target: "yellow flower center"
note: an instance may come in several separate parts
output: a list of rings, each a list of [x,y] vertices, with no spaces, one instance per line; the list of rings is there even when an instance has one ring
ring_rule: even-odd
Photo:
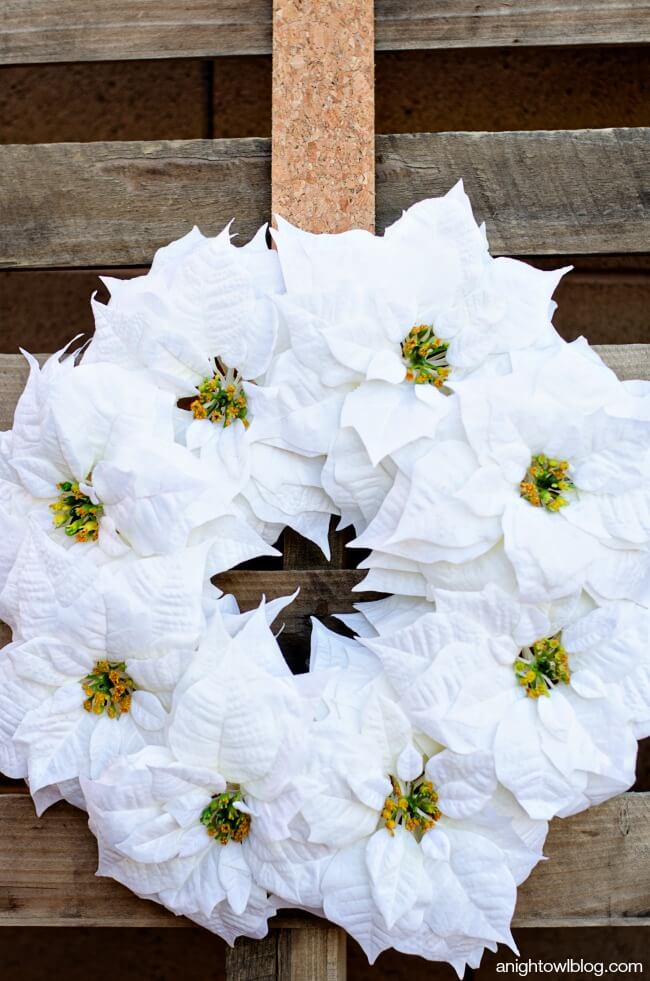
[[[412,327],[405,339],[401,343],[402,358],[407,366],[406,379],[417,384],[431,384],[440,389],[444,387],[451,370],[446,357],[449,343],[437,337],[431,325],[422,324]]]
[[[242,842],[249,834],[251,823],[250,815],[236,808],[234,804],[243,802],[241,788],[234,786],[215,796],[200,814],[200,822],[205,826],[208,836],[222,845],[226,845],[229,841]]]
[[[532,459],[524,478],[520,483],[520,496],[536,507],[542,507],[552,512],[556,512],[570,503],[563,495],[564,492],[574,490],[574,485],[568,476],[569,465],[567,461],[550,458],[543,454],[536,454]]]
[[[85,710],[94,714],[101,715],[105,710],[109,718],[115,719],[130,711],[133,691],[137,688],[134,682],[126,672],[126,663],[120,662],[98,661],[93,668],[92,672],[85,677],[81,683],[82,688],[86,696],[83,705]]]
[[[74,537],[81,542],[95,541],[98,537],[99,529],[99,521],[103,512],[103,505],[94,502],[85,494],[80,489],[78,482],[66,481],[56,485],[61,492],[58,499],[49,506],[53,514],[53,523],[55,527],[64,529],[66,535]]]
[[[225,427],[230,426],[235,420],[239,419],[247,429],[249,425],[247,398],[242,386],[240,377],[234,369],[226,369],[217,360],[213,377],[204,379],[197,387],[198,397],[191,402],[190,408],[195,418],[200,419],[207,419],[216,424],[221,424]]]
[[[402,783],[394,777],[390,777],[392,785],[392,793],[386,798],[381,814],[383,825],[394,836],[396,826],[402,826],[419,840],[428,831],[432,828],[442,815],[437,803],[438,796],[432,783],[422,775],[413,781]]]
[[[571,678],[567,652],[561,643],[561,632],[553,636],[538,640],[530,647],[523,648],[518,659],[514,663],[514,669],[518,684],[525,688],[526,696],[537,699],[541,696],[549,696],[552,689],[558,684],[569,684]]]

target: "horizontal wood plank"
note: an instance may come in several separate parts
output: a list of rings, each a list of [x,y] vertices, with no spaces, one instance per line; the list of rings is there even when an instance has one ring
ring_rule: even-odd
[[[206,233],[215,233],[236,216],[235,232],[246,242],[270,216],[270,141],[250,138],[243,140],[210,140],[73,144],[12,145],[0,147],[0,268],[25,266],[128,265],[149,264],[156,248],[188,232],[197,222]]]
[[[269,53],[271,49],[271,22],[272,0],[192,0],[182,4],[175,0],[105,0],[92,6],[79,0],[59,0],[55,5],[49,0],[3,0],[0,16],[0,64],[38,63],[80,61],[203,57],[231,55]]]
[[[107,0],[92,7],[80,0],[4,0],[0,14],[0,64],[75,61],[205,57],[271,52],[271,0],[194,0],[180,5],[176,0]],[[492,0],[481,5],[469,0],[376,0],[376,47],[381,50],[502,46],[615,44],[637,44],[650,41],[650,3],[646,0]]]
[[[31,802],[25,795],[5,794],[0,796],[0,926],[104,926],[109,927],[184,926],[188,923],[151,903],[141,901],[113,881],[95,878],[96,848],[84,814],[60,803],[39,819],[34,814]],[[627,794],[569,819],[553,822],[544,853],[551,860],[540,865],[520,891],[514,925],[529,927],[639,926],[650,925],[650,864],[647,859],[650,836],[650,794]]]
[[[149,264],[154,250],[198,224],[206,234],[216,234],[233,216],[242,242],[270,217],[270,147],[268,139],[20,145],[0,146],[0,267],[10,268]],[[377,226],[380,231],[407,207],[422,198],[443,194],[462,176],[478,219],[486,221],[492,249],[497,254],[523,255],[646,252],[650,247],[650,196],[646,179],[650,169],[650,128],[567,131],[415,134],[380,136],[376,140]]]
[[[376,46],[380,50],[549,45],[630,44],[650,41],[650,2],[646,0],[491,0],[480,4],[472,0],[376,0],[377,35]]]
[[[488,133],[451,133],[390,135],[377,138],[377,226],[380,230],[400,215],[402,209],[425,197],[443,194],[456,180],[462,178],[478,219],[486,222],[491,249],[496,254],[523,255],[646,252],[650,246],[650,195],[647,188],[650,169],[650,129],[620,129]]]

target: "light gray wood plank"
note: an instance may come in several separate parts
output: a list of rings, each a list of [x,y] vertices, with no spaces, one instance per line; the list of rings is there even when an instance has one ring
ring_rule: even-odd
[[[225,140],[68,144],[12,145],[0,147],[0,266],[11,268],[23,266],[128,265],[149,264],[156,248],[189,231],[197,222],[205,233],[215,234],[236,215],[235,231],[246,242],[270,215],[270,153],[267,139]]]
[[[650,195],[647,188],[650,171],[650,129],[623,129],[486,133],[457,133],[390,135],[377,137],[377,228],[382,228],[397,217],[403,208],[423,198],[442,194],[457,180],[462,178],[478,219],[485,221],[492,252],[499,254],[567,254],[639,252],[650,251]]]
[[[93,6],[78,0],[5,0],[0,9],[0,64],[194,57],[267,53],[271,51],[271,0],[194,0],[180,5],[176,0],[106,0]],[[646,0],[493,0],[479,5],[472,0],[376,0],[376,47],[381,50],[502,46],[614,44],[637,44],[650,42],[650,3]]]
[[[190,0],[181,4],[176,0],[103,0],[95,5],[75,0],[4,0],[0,9],[0,64],[199,57],[267,53],[271,50],[271,0]]]
[[[468,48],[488,46],[572,45],[641,43],[650,41],[650,3],[646,0],[490,0],[480,4],[472,0],[376,0],[376,47],[380,50],[442,48]]]
[[[204,232],[214,234],[236,215],[236,229],[244,242],[270,215],[270,149],[268,139],[32,145],[0,146],[0,267],[11,268],[148,264],[155,249],[199,224]],[[582,254],[650,251],[650,129],[613,129],[607,130],[393,135],[377,137],[377,226],[380,231],[407,207],[425,197],[443,194],[462,176],[478,219],[486,221],[492,249],[496,254]]]
[[[152,903],[141,901],[113,880],[95,878],[96,846],[87,826],[86,815],[60,803],[39,819],[35,817],[31,800],[24,794],[2,794],[0,803],[0,927],[37,926],[175,927],[189,925]],[[514,925],[527,927],[650,926],[650,864],[647,859],[650,836],[650,794],[627,794],[574,817],[553,822],[545,850],[550,861],[541,863],[520,889]],[[284,914],[278,924],[290,927]],[[294,929],[304,929],[302,917]]]

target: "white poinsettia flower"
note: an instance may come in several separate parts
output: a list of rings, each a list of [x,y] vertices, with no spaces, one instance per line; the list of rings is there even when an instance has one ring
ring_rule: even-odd
[[[77,559],[34,526],[25,537],[0,599],[0,613],[14,624],[14,641],[0,654],[0,669],[5,679],[1,695],[0,769],[12,776],[26,776],[40,811],[62,795],[81,807],[84,801],[77,788],[81,776],[95,777],[120,753],[132,752],[153,741],[159,741],[176,682],[198,647],[205,620],[203,606],[204,556],[196,549],[121,565],[104,566],[99,573],[89,561]]]
[[[295,781],[306,751],[307,705],[285,663],[261,607],[235,630],[215,607],[198,650],[175,689],[171,715],[163,747],[150,747],[119,760],[96,781],[82,781],[93,829],[99,838],[100,874],[112,876],[142,896],[160,901],[175,913],[188,915],[232,943],[239,934],[260,937],[266,933],[268,917],[276,910],[278,899],[268,895],[264,874],[261,880],[256,870],[283,856],[283,841],[301,802]]]
[[[354,589],[358,591],[372,591],[398,594],[407,597],[432,599],[435,589],[458,589],[468,591],[482,588],[487,583],[497,584],[507,592],[517,593],[517,582],[514,570],[504,550],[502,541],[481,555],[465,562],[438,561],[428,562],[418,562],[400,555],[374,550],[360,562],[358,568],[368,571],[366,576]]]
[[[306,842],[314,849],[327,849],[320,859],[323,908],[328,919],[344,927],[359,942],[371,961],[387,947],[453,963],[460,976],[466,963],[477,963],[484,948],[512,942],[509,927],[516,895],[516,883],[523,880],[540,857],[547,826],[530,820],[507,793],[498,789],[490,753],[454,754],[412,727],[375,657],[353,652],[358,642],[338,637],[320,627],[313,642],[312,669],[321,680],[321,710],[316,713],[308,767],[304,777],[301,813],[306,825]]]
[[[107,306],[93,300],[96,330],[87,352],[88,361],[117,363],[126,368],[145,368],[172,390],[192,396],[198,383],[213,373],[213,359],[218,355],[232,369],[236,369],[244,378],[255,378],[265,371],[273,354],[277,332],[277,314],[271,297],[284,289],[277,253],[267,248],[264,229],[244,248],[233,247],[228,226],[215,238],[204,237],[197,228],[156,253],[150,270],[146,275],[127,280],[102,277],[112,296]]]
[[[29,520],[38,523],[52,538],[75,554],[99,563],[163,554],[207,540],[211,546],[206,558],[208,571],[213,574],[254,556],[273,551],[236,513],[227,482],[220,484],[207,467],[175,439],[173,396],[153,386],[145,372],[134,372],[109,364],[75,364],[74,358],[54,356],[41,368],[29,355],[30,377],[17,405],[13,427],[1,444],[0,487],[3,523],[10,528],[11,540],[20,540],[15,529]]]
[[[271,545],[287,525],[328,551],[327,536],[332,505],[321,484],[323,413],[296,377],[283,376],[273,362],[277,335],[277,314],[274,297],[284,289],[277,253],[267,248],[263,228],[247,247],[234,248],[227,229],[212,240],[195,231],[157,253],[148,275],[127,281],[105,280],[112,293],[109,305],[93,303],[97,330],[85,354],[85,362],[110,363],[149,374],[151,382],[173,393],[180,407],[176,419],[176,437],[196,454],[233,499],[236,513]],[[263,381],[267,371],[277,377],[277,383]]]
[[[485,238],[472,216],[469,202],[460,183],[442,198],[419,202],[390,227],[381,238],[357,230],[332,236],[304,233],[280,219],[274,232],[288,293],[277,300],[296,357],[328,386],[348,391],[341,417],[342,425],[355,428],[374,464],[418,436],[431,435],[448,408],[441,393],[448,393],[448,384],[475,373],[508,373],[513,352],[532,347],[555,347],[561,343],[550,322],[552,294],[565,270],[548,273],[510,259],[490,259]]]
[[[434,611],[435,607],[433,603],[418,596],[400,595],[392,595],[382,599],[355,604],[355,613],[339,614],[335,616],[359,637],[371,637],[391,633],[411,623],[420,616]]]
[[[362,640],[379,658],[400,698],[400,705],[415,726],[458,753],[486,752],[494,755],[496,776],[532,818],[548,818],[568,815],[621,792],[633,783],[636,754],[636,732],[646,732],[650,718],[650,692],[647,681],[650,658],[650,613],[632,603],[615,603],[596,610],[588,599],[536,606],[523,604],[494,586],[479,592],[435,591],[436,613],[425,614],[410,625],[387,635]]]
[[[287,525],[315,543],[329,556],[329,547],[327,537],[333,505],[323,486],[322,471],[325,460],[320,432],[314,439],[315,426],[323,421],[324,414],[319,407],[297,403],[285,385],[260,385],[244,381],[237,382],[234,396],[235,416],[223,415],[214,381],[208,380],[199,385],[199,396],[192,404],[192,413],[184,412],[178,421],[179,438],[198,456],[204,466],[231,490],[234,508],[250,526],[271,545]]]
[[[484,379],[470,380],[456,385],[464,434],[418,446],[418,453],[403,454],[395,481],[375,519],[354,544],[424,564],[445,562],[458,566],[471,563],[503,544],[523,599],[530,601],[554,599],[586,589],[599,600],[625,599],[650,605],[650,422],[642,399],[631,394],[587,346],[577,342],[560,348],[550,356],[518,357],[514,371],[494,385]]]
[[[385,457],[374,467],[362,441],[355,429],[348,427],[338,428],[329,447],[325,464],[322,471],[322,485],[341,514],[339,530],[352,525],[360,535],[376,515],[391,487],[396,473],[396,468],[389,455]]]

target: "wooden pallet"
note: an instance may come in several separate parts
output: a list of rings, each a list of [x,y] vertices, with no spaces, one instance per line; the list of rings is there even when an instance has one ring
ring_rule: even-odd
[[[274,51],[274,139],[0,146],[0,268],[123,266],[148,263],[154,250],[198,223],[206,234],[218,231],[234,214],[243,240],[271,215],[272,201],[288,217],[324,231],[354,224],[381,229],[418,198],[443,193],[462,175],[479,219],[486,221],[493,252],[511,255],[650,252],[650,129],[395,135],[378,138],[372,151],[372,51],[377,49],[650,43],[650,0],[493,0],[483,5],[463,0],[377,0],[374,43],[371,0],[160,0],[107,0],[93,7],[76,0],[4,0],[0,14],[0,64],[209,56]],[[114,882],[94,879],[95,847],[82,814],[62,804],[37,820],[26,794],[5,787],[0,799],[0,926],[185,926],[160,907],[140,901]],[[566,821],[554,821],[546,851],[553,860],[539,867],[520,891],[515,923],[522,927],[650,924],[650,794],[629,794]],[[223,574],[218,585],[235,593],[244,609],[301,585],[301,595],[287,614],[283,642],[290,663],[298,666],[308,645],[309,618],[351,609],[351,590],[361,579],[340,536],[332,536],[332,562],[327,566],[313,546],[286,532],[281,563]],[[283,916],[264,942],[239,941],[228,959],[229,980],[342,981],[345,973],[343,933],[316,920]],[[23,361],[14,355],[0,355],[0,428],[7,428],[26,374]],[[650,345],[602,347],[601,354],[621,378],[650,377]],[[290,57],[298,47],[311,68],[297,77]],[[303,152],[307,141],[316,144],[313,156]]]

